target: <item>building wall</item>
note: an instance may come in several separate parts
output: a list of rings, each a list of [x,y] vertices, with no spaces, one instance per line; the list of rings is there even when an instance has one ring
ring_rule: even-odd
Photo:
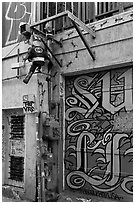
[[[54,47],[55,54],[59,60],[62,60],[62,66],[61,71],[63,75],[72,75],[77,72],[86,72],[90,70],[93,71],[99,68],[101,69],[114,68],[120,66],[124,66],[128,63],[132,63],[133,57],[132,59],[133,53],[133,15],[132,11],[128,11],[112,17],[107,18],[90,24],[91,28],[95,29],[96,38],[94,39],[91,35],[86,32],[82,31],[92,51],[95,52],[95,60],[93,60],[88,51],[81,40],[75,29],[69,30],[62,33],[61,35],[59,34],[57,38],[59,41],[62,37],[63,43],[63,47],[61,48],[56,44]]]
[[[132,148],[133,148],[132,123],[133,118],[132,95],[133,81],[132,83],[133,45],[133,18],[132,11],[128,11],[100,21],[91,24],[91,27],[95,27],[96,33],[96,37],[94,40],[91,35],[86,32],[82,31],[88,43],[95,55],[95,60],[93,60],[87,50],[76,31],[72,29],[57,35],[57,40],[63,39],[63,47],[61,48],[55,44],[53,46],[54,53],[58,60],[61,61],[63,66],[59,70],[63,78],[63,82],[57,83],[57,80],[54,80],[54,84],[60,85],[53,90],[53,95],[61,94],[63,97],[63,106],[64,110],[63,121],[64,124],[62,128],[63,134],[63,142],[64,158],[63,173],[64,177],[63,186],[65,189],[76,190],[90,195],[91,194],[103,197],[107,197],[117,201],[132,201],[133,188],[132,177],[133,173],[132,160],[133,155]]]
[[[13,54],[9,58],[3,59],[3,65],[2,63],[3,71],[2,97],[3,119],[3,158],[2,162],[3,174],[3,185],[11,185],[16,188],[16,187],[20,186],[19,191],[21,191],[27,199],[35,201],[36,195],[36,163],[37,151],[36,130],[37,132],[36,125],[37,121],[36,119],[38,111],[43,111],[48,113],[48,86],[45,73],[47,71],[45,66],[44,68],[44,74],[34,74],[27,86],[25,83],[24,85],[23,81],[24,75],[29,71],[30,63],[26,64],[26,67],[20,69],[19,78],[16,77],[17,73],[16,68],[15,70],[11,69],[11,65],[17,61],[17,57],[16,53],[11,53]],[[11,115],[18,115],[18,111],[20,108],[22,113],[25,117],[24,132],[24,140],[25,144],[24,153],[24,178],[23,182],[19,183],[14,180],[9,179],[9,173],[8,175],[9,167],[10,139],[10,119]],[[24,57],[27,47],[25,44],[20,46],[21,53],[20,58],[20,62],[23,54]],[[34,103],[32,105],[25,105],[25,99],[29,101],[33,100]],[[3,54],[6,52],[4,50]]]
[[[55,60],[52,72],[51,85],[52,86],[51,99],[60,105],[61,137],[63,137],[59,150],[63,147],[64,157],[64,166],[59,158],[59,175],[61,180],[63,172],[63,188],[81,190],[86,193],[91,193],[102,196],[108,196],[116,200],[128,200],[132,192],[132,120],[132,71],[133,55],[132,51],[133,39],[132,23],[134,14],[130,11],[91,24],[91,27],[95,27],[97,37],[93,39],[90,34],[83,31],[83,33],[95,54],[96,59],[93,61],[86,48],[82,42],[75,29],[68,30],[56,35],[57,40],[63,39],[63,45],[62,49],[58,44],[53,43],[53,51],[58,60],[62,62],[62,68],[59,68]],[[12,55],[9,51],[16,45],[12,45],[3,48],[2,56],[3,58],[3,77],[2,75],[3,83],[3,101],[2,103],[3,109],[8,109],[23,108],[24,105],[23,100],[23,95],[34,95],[36,100],[36,111],[42,110],[48,113],[48,89],[45,75],[38,74],[33,76],[30,82],[27,86],[22,83],[23,76],[18,79],[16,77],[17,70],[11,70],[11,64],[17,61],[17,49],[12,50]],[[25,113],[25,139],[26,143],[25,154],[25,185],[24,190],[28,198],[35,200],[35,180],[36,144],[35,113]],[[22,54],[26,53],[27,47],[20,43],[20,62],[22,58]],[[20,70],[20,75],[26,74],[29,67],[29,63],[25,68]],[[131,168],[127,168],[126,164],[130,165]],[[66,86],[64,90],[64,79]],[[63,155],[59,152],[61,159]],[[62,74],[63,81],[60,80]],[[114,194],[111,193],[114,189]],[[65,98],[63,97],[65,92]]]

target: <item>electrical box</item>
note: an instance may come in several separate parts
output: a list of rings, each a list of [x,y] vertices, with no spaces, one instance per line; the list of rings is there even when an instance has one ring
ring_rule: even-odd
[[[49,122],[45,122],[43,130],[43,140],[49,139],[52,140],[59,140],[60,136],[60,127],[59,122],[54,119],[55,118],[50,118],[50,121]]]

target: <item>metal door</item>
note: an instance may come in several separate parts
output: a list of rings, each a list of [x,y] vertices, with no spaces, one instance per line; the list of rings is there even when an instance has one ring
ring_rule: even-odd
[[[132,197],[133,190],[132,169],[133,146],[132,123],[133,116],[132,105],[132,68],[125,68],[86,74],[78,76],[66,77],[65,94],[65,123],[66,127],[65,132],[65,182],[66,188],[81,191],[88,194],[98,195],[98,196],[111,198],[115,200],[123,200],[127,197]]]

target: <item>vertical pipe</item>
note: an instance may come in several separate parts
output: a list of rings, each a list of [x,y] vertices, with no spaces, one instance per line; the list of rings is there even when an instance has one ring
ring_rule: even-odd
[[[19,59],[20,49],[18,47],[17,52],[17,61],[19,64]],[[19,77],[19,68],[17,68],[17,77]]]
[[[87,136],[85,134],[84,139],[84,170],[86,174],[87,172]]]
[[[38,202],[41,202],[41,155],[40,142],[39,127],[39,121],[40,113],[37,113],[35,119],[36,117],[36,133],[37,147],[37,192],[38,190],[37,196],[38,196],[37,198]]]

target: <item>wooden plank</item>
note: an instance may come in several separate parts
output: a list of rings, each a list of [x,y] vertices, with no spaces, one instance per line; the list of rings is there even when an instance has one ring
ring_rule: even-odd
[[[47,18],[35,23],[30,26],[31,28],[35,27],[44,23],[46,23],[50,21],[55,20],[61,17],[66,16],[69,14],[67,13],[69,12],[65,11],[63,12],[62,12],[53,16]]]
[[[82,28],[89,33],[95,38],[95,32],[91,29],[86,26],[87,25],[82,22],[82,21],[72,14],[70,13],[72,12],[66,11],[68,12],[68,16],[72,21],[73,22],[74,22]]]

